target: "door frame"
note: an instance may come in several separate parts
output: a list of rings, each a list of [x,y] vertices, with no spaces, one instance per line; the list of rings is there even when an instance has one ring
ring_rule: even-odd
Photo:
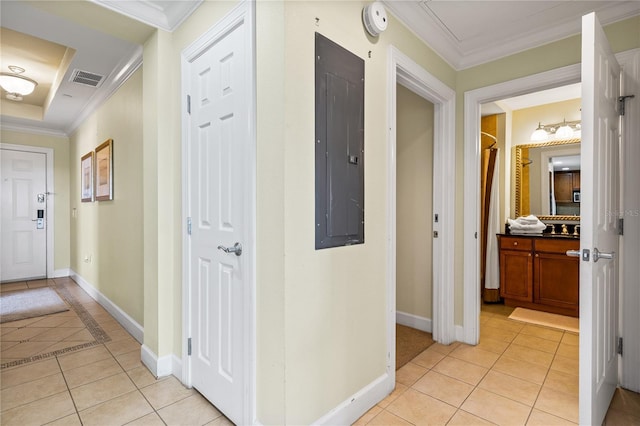
[[[461,341],[468,344],[475,345],[479,342],[479,326],[480,304],[481,298],[479,260],[480,252],[479,241],[476,237],[480,229],[480,189],[477,182],[480,171],[480,132],[481,104],[533,92],[580,82],[580,63],[468,91],[464,93],[464,227],[464,233],[463,308],[463,328]]]
[[[246,186],[244,191],[246,235],[242,256],[247,267],[247,273],[244,277],[245,290],[243,294],[243,343],[247,356],[242,366],[244,370],[243,413],[243,424],[257,424],[256,393],[256,257],[256,228],[257,224],[256,205],[257,200],[256,183],[256,160],[257,156],[256,135],[256,93],[255,2],[241,2],[212,27],[181,52],[181,98],[185,100],[182,104],[182,216],[182,362],[182,381],[188,388],[192,386],[191,365],[188,349],[187,337],[191,335],[191,291],[188,274],[190,253],[188,242],[187,226],[189,177],[187,168],[188,162],[189,115],[186,100],[188,95],[190,62],[238,25],[242,23],[246,26],[244,41],[247,54],[246,61],[246,71],[249,75],[249,91],[247,134],[249,142],[246,158],[247,165]]]
[[[396,84],[400,84],[434,104],[433,201],[433,213],[440,215],[437,224],[432,220],[434,232],[438,231],[439,237],[433,239],[433,268],[432,333],[435,340],[443,344],[449,344],[455,340],[454,317],[454,250],[455,198],[451,196],[455,191],[455,91],[429,73],[394,46],[388,48],[388,63],[387,100],[389,131],[388,135],[387,188],[387,233],[388,237],[387,256],[387,362],[387,370],[391,379],[395,384],[396,264],[396,248],[397,244],[396,217],[397,198],[396,179],[397,156],[396,135],[397,128],[396,119]]]
[[[0,143],[0,149],[12,150],[14,151],[38,153],[45,154],[45,159],[46,169],[45,173],[46,177],[46,209],[47,213],[46,222],[46,272],[47,278],[54,278],[54,227],[55,223],[54,204],[54,197],[49,195],[55,195],[54,176],[54,149],[50,148],[6,143]]]

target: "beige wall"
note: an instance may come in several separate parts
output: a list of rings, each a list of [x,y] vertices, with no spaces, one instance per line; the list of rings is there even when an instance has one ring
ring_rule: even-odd
[[[396,307],[398,311],[430,319],[432,318],[432,247],[433,155],[434,105],[402,86],[397,84],[397,207],[396,216],[397,220]]]
[[[53,214],[54,224],[54,270],[63,270],[69,268],[70,262],[70,237],[69,178],[69,139],[65,137],[51,136],[24,133],[2,129],[0,139],[2,143],[49,148],[53,148],[54,166],[54,210]]]
[[[143,272],[142,205],[142,70],[138,70],[115,94],[74,131],[70,138],[69,163],[70,177],[70,208],[73,213],[71,221],[71,255],[70,266],[74,271],[118,306],[138,323],[143,325]],[[108,139],[113,139],[113,160],[114,200],[86,203],[80,202],[80,158]],[[85,261],[85,257],[90,257],[90,261]]]
[[[285,2],[285,71],[284,174],[285,344],[286,423],[291,424],[307,424],[312,423],[386,372],[386,240],[387,182],[386,173],[388,160],[387,137],[387,92],[388,46],[393,44],[446,84],[454,84],[454,71],[391,16],[388,30],[375,40],[367,35],[362,24],[362,9],[368,2],[326,2]],[[314,249],[314,185],[314,39],[316,31],[364,59],[365,65],[365,244],[321,250]]]

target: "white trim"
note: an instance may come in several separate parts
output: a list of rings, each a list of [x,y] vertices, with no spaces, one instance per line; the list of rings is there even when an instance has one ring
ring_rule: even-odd
[[[54,270],[52,277],[52,278],[56,278],[69,277],[71,274],[71,269],[69,268],[64,268],[60,269]]]
[[[141,347],[141,361],[150,371],[156,378],[168,376],[172,374],[177,377],[180,377],[182,365],[181,360],[172,354],[164,356],[159,358],[147,345],[143,344]]]
[[[123,326],[138,342],[142,343],[144,339],[144,328],[139,324],[118,306],[98,290],[94,286],[79,275],[75,271],[71,270],[70,276],[84,291],[109,312],[119,324]]]
[[[396,323],[402,325],[423,331],[431,333],[432,331],[432,319],[423,317],[416,315],[403,312],[399,311],[396,311]]]
[[[157,2],[134,0],[127,1],[113,0],[89,0],[113,11],[149,25],[170,32],[174,31],[199,7],[203,0],[177,1],[167,2],[163,2],[162,7]]]
[[[69,138],[66,132],[57,129],[51,128],[46,128],[36,127],[29,125],[12,122],[10,117],[4,117],[0,126],[1,130],[13,131],[23,133],[36,134],[48,136]]]
[[[464,179],[464,233],[463,310],[463,342],[474,345],[479,341],[480,292],[479,271],[479,241],[475,236],[479,229],[480,214],[478,177],[480,173],[479,137],[481,104],[520,95],[580,82],[581,78],[580,64],[575,64],[465,92],[464,97]],[[625,60],[634,51],[627,51],[616,54],[617,58]]]
[[[244,345],[246,357],[243,361],[245,371],[243,424],[254,424],[258,422],[257,417],[256,385],[257,381],[256,370],[257,357],[256,352],[256,258],[256,232],[257,216],[256,207],[257,199],[256,178],[257,156],[256,113],[257,107],[256,94],[255,1],[242,1],[211,28],[181,52],[181,62],[182,96],[185,100],[189,92],[189,62],[195,59],[205,50],[232,29],[244,21],[246,26],[245,39],[247,56],[246,63],[247,80],[250,84],[248,110],[247,137],[251,141],[246,157],[246,171],[245,205],[250,206],[245,212],[246,231],[244,237],[243,257],[248,267],[245,281],[246,289],[243,302],[244,324]],[[181,381],[187,386],[191,387],[191,363],[187,351],[187,337],[191,335],[189,271],[188,267],[190,255],[186,225],[188,213],[188,200],[187,143],[189,136],[189,116],[186,110],[186,103],[182,105],[182,204],[183,242],[182,263],[183,267],[182,286],[182,330],[184,338],[182,344]]]
[[[388,133],[387,220],[388,246],[387,251],[387,341],[388,373],[391,378],[395,377],[396,268],[396,197],[396,169],[397,165],[396,152],[396,84],[401,84],[434,104],[433,195],[433,213],[439,215],[439,222],[433,222],[433,231],[438,232],[439,237],[433,239],[433,312],[432,331],[434,340],[444,344],[450,344],[454,339],[454,244],[455,201],[451,194],[455,194],[455,92],[404,54],[393,46],[389,46],[389,53],[387,91],[389,135]]]
[[[46,190],[48,195],[52,195],[46,197],[46,202],[47,216],[46,221],[47,225],[46,234],[46,276],[52,278],[54,275],[54,247],[55,243],[54,238],[55,219],[54,198],[55,194],[54,173],[54,148],[48,148],[24,145],[5,143],[0,143],[0,149],[4,149],[23,152],[29,152],[45,154],[46,168]]]
[[[312,423],[314,425],[345,425],[352,424],[372,407],[392,392],[395,386],[386,373],[376,379],[356,393],[345,400],[336,407],[319,419]]]

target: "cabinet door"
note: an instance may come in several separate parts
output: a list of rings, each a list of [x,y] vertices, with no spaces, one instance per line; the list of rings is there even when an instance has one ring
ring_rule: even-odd
[[[578,191],[580,190],[580,171],[574,171],[572,174],[573,190]]]
[[[525,251],[502,250],[500,254],[500,264],[501,284],[500,293],[501,297],[515,300],[533,302],[533,292],[532,288],[533,284],[533,265],[531,252]]]
[[[572,202],[573,186],[573,177],[571,172],[567,172],[554,173],[554,180],[555,198],[556,202]]]
[[[569,257],[564,254],[540,253],[536,253],[534,259],[534,301],[541,304],[560,307],[575,310],[575,315],[578,315],[579,297],[579,259]]]

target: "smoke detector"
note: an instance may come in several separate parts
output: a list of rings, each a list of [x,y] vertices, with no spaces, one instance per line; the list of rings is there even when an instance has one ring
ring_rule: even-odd
[[[363,8],[363,22],[366,29],[371,36],[377,37],[381,33],[386,30],[388,22],[386,11],[381,1],[375,1]]]

